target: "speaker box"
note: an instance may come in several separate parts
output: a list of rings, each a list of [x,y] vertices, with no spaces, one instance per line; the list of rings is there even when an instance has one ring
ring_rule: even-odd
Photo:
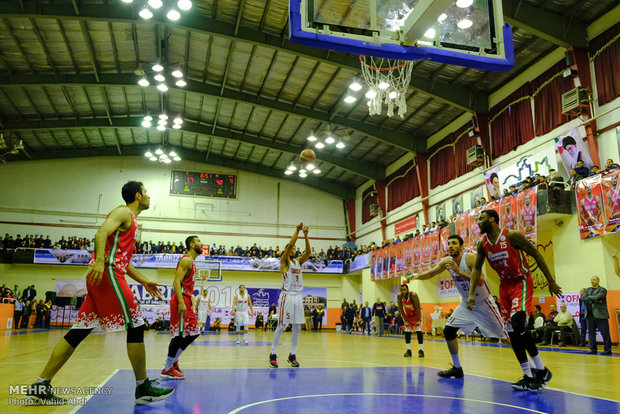
[[[53,303],[56,297],[56,292],[54,291],[47,291],[45,294],[45,302],[50,301],[50,299]]]

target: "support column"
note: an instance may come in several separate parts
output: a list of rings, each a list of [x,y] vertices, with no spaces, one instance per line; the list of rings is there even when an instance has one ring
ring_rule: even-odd
[[[415,153],[416,173],[420,190],[422,201],[425,224],[429,224],[429,199],[428,170],[427,155],[425,154]]]
[[[385,191],[386,189],[386,185],[385,180],[381,179],[375,181],[375,189],[377,192],[377,201],[379,205],[380,209],[380,215],[381,219],[380,220],[382,236],[382,240],[386,240],[386,220],[385,218],[387,210],[386,207],[386,195]]]

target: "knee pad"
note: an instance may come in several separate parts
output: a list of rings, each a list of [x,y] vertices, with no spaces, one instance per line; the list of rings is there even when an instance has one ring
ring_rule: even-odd
[[[70,329],[64,338],[74,349],[91,333],[92,329],[79,329]]]
[[[519,311],[517,312],[511,316],[511,322],[513,330],[516,333],[521,333],[526,331],[527,329],[527,320],[525,311]]]
[[[144,341],[144,325],[141,326],[127,329],[127,343],[143,343]]]
[[[450,341],[456,339],[457,337],[458,328],[446,325],[443,330],[444,338],[448,341]]]

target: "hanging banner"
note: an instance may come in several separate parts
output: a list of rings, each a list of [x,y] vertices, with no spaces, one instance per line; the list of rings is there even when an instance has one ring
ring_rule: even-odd
[[[445,220],[447,215],[446,214],[446,201],[441,202],[435,205],[435,221],[438,222]]]
[[[396,252],[397,250],[396,245],[390,245],[387,249],[389,256],[389,269],[387,277],[392,278],[396,276],[396,263],[397,259],[396,256]]]
[[[426,270],[430,268],[431,260],[430,234],[428,233],[420,236],[421,240],[421,255],[422,253],[421,261],[421,270]]]
[[[499,166],[496,166],[484,172],[483,174],[488,195],[488,201],[493,200],[494,197],[498,199],[501,197],[502,193],[500,187],[500,182],[498,174],[500,170]]]
[[[367,253],[355,257],[352,262],[349,269],[349,272],[353,272],[366,268],[370,267],[370,263],[371,253]]]
[[[413,252],[414,256],[413,271],[418,273],[421,269],[422,265],[421,266],[422,260],[422,247],[421,236],[419,236],[414,238],[412,243],[413,245]]]
[[[416,217],[414,216],[401,221],[396,223],[395,226],[395,235],[398,235],[404,233],[417,227]]]
[[[518,225],[517,214],[518,209],[517,206],[517,197],[513,196],[507,196],[502,198],[500,202],[500,219],[502,228],[506,228],[512,230],[517,230]]]
[[[383,247],[382,252],[383,250],[382,257],[383,261],[381,277],[383,279],[388,278],[389,272],[390,262],[390,258],[389,249]]]
[[[431,265],[433,266],[440,261],[440,248],[439,231],[434,231],[429,233],[431,250]]]
[[[406,274],[405,267],[404,249],[405,247],[406,242],[401,242],[395,245],[396,249],[396,277],[400,277]]]
[[[519,231],[523,233],[527,239],[536,244],[537,214],[537,187],[538,186],[526,189],[517,195],[517,200],[519,215]]]
[[[470,251],[475,252],[477,248],[480,237],[481,239],[480,229],[477,223],[477,220],[481,210],[480,208],[476,208],[471,210],[468,214],[469,231],[470,247]]]
[[[554,138],[557,150],[561,157],[564,166],[567,172],[574,168],[577,161],[582,161],[586,167],[591,171],[593,164],[589,151],[588,146],[584,144],[584,141],[581,134],[577,128],[573,128],[565,134],[558,137]]]
[[[601,200],[602,186],[601,174],[578,180],[575,190],[577,205],[580,234],[582,240],[598,236],[604,234],[603,213]]]
[[[371,252],[371,268],[370,266],[371,272],[371,280],[375,280],[377,276],[377,266],[379,259],[379,252],[380,251],[376,250]]]
[[[449,230],[448,226],[446,226],[439,230],[440,250],[440,259],[448,254],[448,244]]]
[[[451,199],[452,207],[452,215],[455,215],[462,214],[464,210],[463,198],[463,194],[459,194]]]
[[[483,196],[484,187],[482,186],[477,188],[470,191],[470,208],[473,209],[477,207],[479,207],[480,202]]]
[[[529,154],[522,156],[513,164],[503,167],[498,173],[500,185],[503,195],[503,189],[509,189],[510,185],[517,187],[521,185],[524,179],[529,176],[534,177],[536,173],[546,176],[549,174],[549,169],[553,169],[557,170],[557,164],[555,147],[551,144],[539,150],[535,153]]]
[[[469,232],[469,227],[468,223],[469,215],[465,213],[457,215],[455,223],[455,230],[456,234],[460,236],[463,240],[463,251],[470,251]]]
[[[408,275],[414,272],[414,263],[413,242],[413,238],[412,238],[404,242],[404,275]]]
[[[608,234],[620,231],[620,185],[618,185],[620,170],[612,170],[602,176],[602,185],[605,215],[605,233]]]

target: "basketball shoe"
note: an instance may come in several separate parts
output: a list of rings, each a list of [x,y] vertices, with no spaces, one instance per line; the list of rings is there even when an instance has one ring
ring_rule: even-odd
[[[465,377],[463,372],[462,367],[457,367],[459,368],[453,366],[451,369],[447,370],[440,371],[436,374],[440,377],[445,378],[461,378]]]
[[[412,354],[411,350],[407,350],[404,355],[404,357],[412,357]]]
[[[67,403],[67,399],[54,395],[52,389],[50,380],[45,380],[38,383],[31,384],[25,397],[25,400],[32,401],[38,404],[45,405],[63,405]]]
[[[296,368],[300,366],[300,365],[296,359],[296,355],[292,354],[289,354],[288,359],[288,361],[291,366]]]
[[[178,364],[178,361],[175,361],[173,364],[173,368],[177,371],[182,374],[184,374],[182,370],[180,368]]]
[[[175,389],[173,388],[159,388],[154,386],[153,384],[157,384],[156,380],[151,381],[149,378],[146,378],[144,382],[136,388],[135,393],[135,400],[136,404],[148,404],[148,403],[162,400],[168,397],[174,393]]]
[[[185,378],[184,374],[176,370],[173,365],[169,370],[162,369],[162,371],[159,375],[163,378],[169,379],[180,380],[185,379]]]
[[[278,368],[277,357],[277,355],[275,354],[270,354],[269,360],[270,358],[269,364],[270,362],[270,367],[274,368]]]

